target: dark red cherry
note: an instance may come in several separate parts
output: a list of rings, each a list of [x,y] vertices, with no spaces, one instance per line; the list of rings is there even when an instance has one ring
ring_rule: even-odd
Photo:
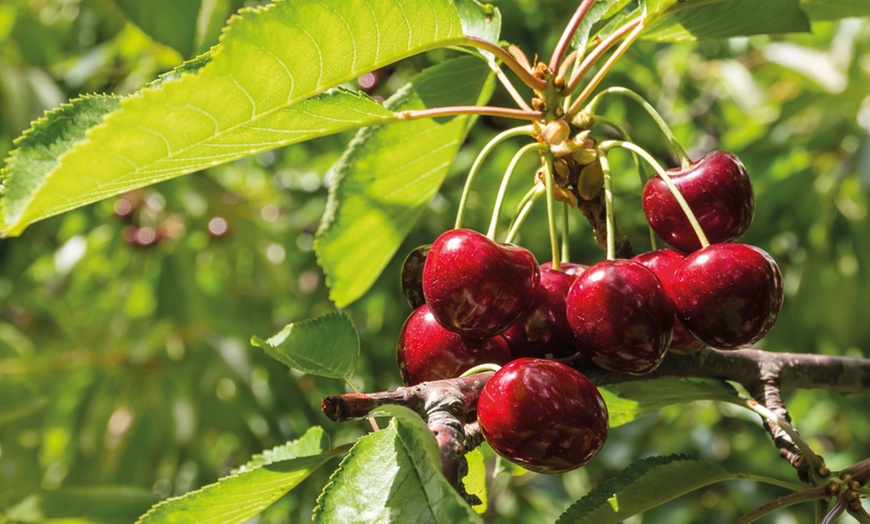
[[[589,379],[575,369],[555,361],[541,359],[521,358],[509,363],[496,372],[485,385],[478,400],[477,416],[484,438],[499,455],[530,470],[541,473],[555,473],[567,471],[584,465],[596,455],[605,442],[608,431],[608,412],[602,397]]]
[[[513,359],[506,341],[500,336],[483,339],[471,339],[463,337],[444,328],[434,318],[425,304],[412,313],[403,326],[399,336],[397,356],[399,370],[405,385],[413,385],[422,382],[456,377],[474,366],[487,363],[504,364]]]
[[[674,318],[673,311],[662,284],[652,271],[635,261],[617,259],[600,262],[587,269],[572,285],[567,298],[567,317],[582,352],[598,366],[614,371],[636,374],[647,373],[657,368],[663,359],[670,343]]]
[[[533,295],[530,308],[501,335],[508,341],[513,357],[562,358],[568,357],[577,353],[576,340],[566,319],[566,298],[569,290],[576,277],[563,271],[558,271],[542,266],[540,282]]]
[[[533,293],[539,282],[540,274],[538,263],[528,250],[511,244],[498,244],[481,234],[467,229],[456,229],[445,232],[435,240],[426,258],[423,276],[423,288],[426,302],[435,318],[447,329],[468,337],[485,338],[500,334],[518,319],[531,304]]]
[[[750,179],[742,162],[733,154],[721,151],[715,151],[706,155],[687,168],[670,170],[668,174],[693,211],[709,241],[714,244],[738,239],[750,225],[754,210],[754,200]],[[701,247],[697,237],[685,214],[663,180],[657,175],[648,179],[643,192],[643,209],[649,223],[658,236],[672,246],[685,252],[693,252]]]
[[[673,284],[673,297],[680,318],[688,330],[708,345],[723,349],[736,349],[752,345],[764,337],[774,324],[781,306],[783,297],[782,279],[777,264],[766,252],[757,247],[736,243],[713,244],[686,257],[675,273]]]
[[[560,270],[568,274],[576,277],[583,273],[590,266],[582,264],[567,262],[560,262]],[[552,262],[548,261],[540,265],[540,269],[552,269]]]
[[[432,244],[427,244],[418,247],[413,250],[407,255],[403,264],[401,275],[401,286],[406,299],[411,308],[415,309],[423,305],[425,302],[423,291],[423,270],[426,258]]]
[[[652,271],[659,279],[664,287],[675,313],[675,317],[672,340],[668,352],[687,354],[696,352],[705,347],[705,344],[693,336],[685,327],[676,315],[676,309],[673,303],[673,296],[672,285],[675,272],[685,258],[683,254],[670,249],[660,249],[645,253],[636,256],[631,259],[640,263]]]

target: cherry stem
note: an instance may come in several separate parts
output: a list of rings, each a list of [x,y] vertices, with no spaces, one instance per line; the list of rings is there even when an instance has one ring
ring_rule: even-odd
[[[617,122],[606,117],[598,115],[593,115],[593,125],[602,124],[608,125],[616,131],[624,141],[630,141],[630,136],[626,130]],[[640,179],[641,187],[645,184],[646,179],[640,159],[636,153],[632,152],[632,157],[636,167]],[[647,225],[650,237],[651,249],[654,252],[657,248],[657,239],[654,231],[651,226]]]
[[[482,364],[470,368],[461,374],[460,377],[464,377],[480,373],[489,371],[496,372],[500,370],[502,366],[492,363],[488,363]]]
[[[458,229],[461,228],[467,206],[467,202],[470,192],[471,186],[483,162],[491,151],[500,143],[510,138],[517,136],[534,136],[534,127],[529,125],[509,129],[497,135],[487,143],[478,155],[473,164],[467,176],[466,181],[460,200],[454,228]]]
[[[541,120],[544,116],[543,112],[487,106],[448,106],[442,107],[414,110],[404,110],[393,114],[398,121],[404,121],[447,116],[468,115],[494,116],[508,118],[531,121],[536,121]]]
[[[633,100],[639,104],[644,108],[660,129],[670,144],[673,150],[680,160],[681,167],[686,168],[690,167],[691,161],[686,152],[676,138],[673,132],[655,108],[645,99],[637,93],[629,89],[618,86],[614,86],[603,90],[594,97],[583,110],[593,115],[605,95],[610,94],[619,94],[627,97]]]
[[[805,489],[805,487],[797,484],[792,483],[782,480],[770,477],[746,473],[737,473],[735,478],[742,480],[749,480],[776,486],[796,492],[799,492]]]
[[[490,52],[501,60],[506,65],[530,88],[538,92],[542,92],[546,90],[548,86],[547,82],[534,76],[531,72],[522,65],[509,53],[496,44],[481,38],[470,36],[466,36],[462,43],[463,44]]]
[[[567,112],[566,120],[570,120],[579,110],[581,106],[602,80],[607,75],[614,65],[634,42],[645,27],[645,19],[639,18],[625,25],[628,26],[635,24],[632,30],[625,39],[597,72],[574,101]],[[598,58],[593,51],[584,61],[584,65],[587,61]],[[582,63],[581,66],[575,74],[577,76],[585,74]],[[605,40],[601,45],[606,44]]]
[[[613,260],[615,256],[615,221],[613,207],[612,183],[609,163],[605,155],[600,155],[599,160],[601,165],[603,177],[603,186],[605,206],[607,235],[606,236],[606,256],[607,260]]]
[[[505,239],[505,242],[513,242],[517,235],[520,228],[534,205],[540,197],[544,195],[546,191],[544,187],[540,185],[537,185],[531,189],[524,198],[519,211],[514,220]]]
[[[685,199],[676,187],[661,165],[656,161],[642,148],[633,143],[625,141],[616,141],[613,140],[600,143],[599,149],[607,151],[613,148],[622,148],[636,153],[650,165],[663,180],[685,214],[697,236],[702,248],[708,247],[710,243],[707,238],[697,219]]]
[[[562,207],[563,211],[562,216],[562,221],[561,260],[566,261],[570,260],[569,226],[569,222],[570,218],[569,213],[569,205],[565,202]]]
[[[522,110],[529,111],[534,111],[525,101],[514,86],[508,77],[503,72],[497,63],[492,60],[488,60],[488,64],[492,71],[493,71],[500,82],[515,102]]]
[[[488,231],[485,236],[494,241],[497,233],[498,218],[500,215],[508,185],[513,175],[520,160],[529,152],[546,148],[545,144],[535,142],[522,147],[513,157],[504,175],[496,198]]]
[[[587,13],[596,0],[583,0],[576,10],[574,14],[563,32],[558,43],[554,49],[549,65],[550,70],[554,72],[559,70],[563,59],[570,45],[572,39],[582,22]]]
[[[735,521],[735,524],[749,524],[768,514],[778,510],[798,503],[815,500],[823,498],[827,495],[824,487],[820,486],[784,496],[771,501],[747,513]]]
[[[554,208],[555,204],[553,184],[553,156],[548,148],[544,153],[545,163],[545,184],[547,200],[547,207],[548,227],[551,247],[552,269],[558,271],[561,269],[559,244],[557,231],[556,227],[555,212]]]

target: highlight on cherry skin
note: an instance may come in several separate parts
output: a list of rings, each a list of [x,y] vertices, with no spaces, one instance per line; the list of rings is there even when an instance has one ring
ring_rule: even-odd
[[[521,358],[512,361],[503,367],[488,380],[478,400],[477,416],[483,436],[489,444],[500,456],[525,468],[540,473],[559,473],[577,468],[585,464],[597,454],[604,444],[609,428],[607,408],[599,392],[587,377],[573,368],[552,360],[528,358]]]
[[[517,320],[528,308],[540,279],[540,269],[534,255],[523,247],[504,243],[497,243],[480,233],[467,229],[454,229],[441,234],[433,243],[426,258],[423,273],[423,289],[425,300],[431,312],[442,326],[461,335],[474,338],[485,338],[501,334]]]
[[[754,197],[750,179],[741,160],[730,152],[714,151],[702,157],[686,169],[672,169],[666,173],[688,204],[710,243],[718,243],[736,240],[749,228],[754,212]],[[656,175],[647,180],[643,192],[642,206],[648,223],[660,238],[678,250],[689,253],[700,248],[701,244],[685,213],[661,177]]]

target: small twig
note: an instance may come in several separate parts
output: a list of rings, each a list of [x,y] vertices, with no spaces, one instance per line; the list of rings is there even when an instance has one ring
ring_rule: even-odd
[[[488,64],[492,71],[496,74],[497,78],[518,106],[525,111],[533,111],[531,107],[524,100],[510,80],[502,71],[498,64],[496,62],[489,60]]]
[[[441,107],[416,110],[407,110],[401,111],[395,114],[397,120],[402,121],[426,118],[433,118],[445,116],[470,115],[492,116],[531,121],[536,121],[541,120],[544,116],[543,112],[487,106],[449,106],[447,107]]]
[[[471,36],[466,36],[463,43],[466,45],[487,51],[499,58],[506,65],[529,87],[538,92],[542,92],[548,87],[547,82],[534,76],[531,71],[522,66],[510,53],[500,47],[496,44],[480,38]]]
[[[780,509],[799,503],[819,499],[826,496],[825,486],[821,486],[805,490],[797,493],[793,493],[773,500],[747,513],[735,521],[735,524],[749,524],[766,515]]]

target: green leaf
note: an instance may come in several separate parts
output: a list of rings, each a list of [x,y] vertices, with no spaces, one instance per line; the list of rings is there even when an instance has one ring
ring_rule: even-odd
[[[3,400],[0,404],[0,426],[6,423],[17,419],[39,410],[46,406],[49,403],[46,397],[38,393],[33,385],[28,383],[4,382],[0,382],[0,396]]]
[[[369,289],[392,257],[444,180],[451,162],[465,138],[471,120],[468,115],[412,121],[360,130],[346,153],[334,167],[335,180],[315,245],[319,265],[324,269],[330,289],[330,297],[338,307],[343,307],[357,299]],[[386,106],[393,110],[420,109],[446,105],[473,105],[491,95],[490,71],[485,62],[473,56],[462,56],[426,69],[386,102]]]
[[[863,0],[801,0],[801,6],[811,20],[838,20],[844,18],[870,16],[870,2]]]
[[[303,436],[295,440],[273,448],[253,457],[249,462],[233,473],[239,473],[276,462],[301,457],[320,455],[326,453],[332,447],[329,437],[322,428],[316,426],[309,428]]]
[[[115,0],[116,4],[127,18],[155,40],[173,48],[184,56],[189,56],[193,53],[195,46],[197,24],[202,0],[152,0],[145,2],[138,0]]]
[[[388,427],[360,438],[344,460],[319,498],[313,522],[322,523],[339,522],[343,524],[368,523],[412,522],[416,524],[443,523],[480,523],[480,519],[449,484],[441,473],[441,464],[434,436],[417,414],[404,407],[390,406],[378,411],[395,416]]]
[[[348,2],[344,0],[303,0],[277,2],[261,8],[243,10],[240,16],[234,16],[209,62],[195,72],[152,86],[121,100],[118,110],[98,113],[103,122],[69,137],[54,130],[65,125],[64,118],[50,116],[43,121],[44,132],[28,141],[24,156],[35,155],[48,158],[36,165],[17,161],[14,151],[0,177],[7,189],[2,202],[3,235],[18,235],[30,223],[116,194],[274,148],[328,134],[394,120],[395,116],[370,98],[341,91],[334,91],[315,97],[366,72],[435,47],[460,43],[463,36],[460,21],[451,2],[428,0],[381,0],[369,2]],[[76,103],[65,117],[83,121]]]
[[[150,491],[131,487],[100,487],[102,488],[42,490],[29,494],[21,500],[2,512],[3,521],[20,523],[83,522],[106,524],[126,524],[133,521],[160,498]]]
[[[642,39],[664,42],[670,42],[727,38],[731,37],[796,32],[808,32],[810,28],[807,16],[801,9],[799,0],[765,0],[761,2],[757,0],[647,0],[645,4],[650,22],[647,28],[641,35]]]
[[[664,406],[701,400],[727,400],[739,398],[738,392],[726,382],[700,379],[661,379],[657,380],[630,382],[608,386],[599,389],[607,405],[611,427],[615,427],[632,421],[640,417],[657,411]]]
[[[605,481],[569,507],[558,519],[557,524],[616,524],[627,518],[657,506],[702,487],[718,482],[735,478],[720,466],[700,459],[684,455],[672,455],[664,457],[651,457],[634,463],[624,470],[616,477]]]
[[[455,6],[458,14],[461,20],[464,34],[470,36],[474,36],[495,43],[499,42],[502,20],[500,11],[491,4],[482,4],[476,0],[455,0]],[[490,52],[483,52],[481,53],[489,59],[495,58]]]
[[[217,523],[223,524],[242,523],[255,516],[299,484],[314,471],[337,453],[333,451],[324,454],[274,461],[221,479],[217,482],[181,496],[163,501],[155,506],[136,522],[144,524],[174,524],[187,523],[194,524]]]
[[[574,36],[572,43],[575,49],[585,50],[591,32],[594,26],[607,15],[612,14],[611,9],[614,5],[619,4],[623,6],[627,3],[623,0],[599,0],[592,4]]]
[[[252,337],[252,344],[265,350],[268,355],[290,367],[315,375],[333,378],[347,379],[352,376],[357,364],[360,345],[359,335],[351,319],[342,312],[331,312],[316,318],[296,323],[288,324],[282,331],[265,341],[257,337]]]
[[[481,504],[473,506],[474,511],[479,514],[484,514],[488,506],[487,501],[486,474],[486,467],[483,454],[478,447],[465,455],[468,465],[468,473],[463,479],[463,483],[467,493],[470,495],[475,495],[481,500]]]

